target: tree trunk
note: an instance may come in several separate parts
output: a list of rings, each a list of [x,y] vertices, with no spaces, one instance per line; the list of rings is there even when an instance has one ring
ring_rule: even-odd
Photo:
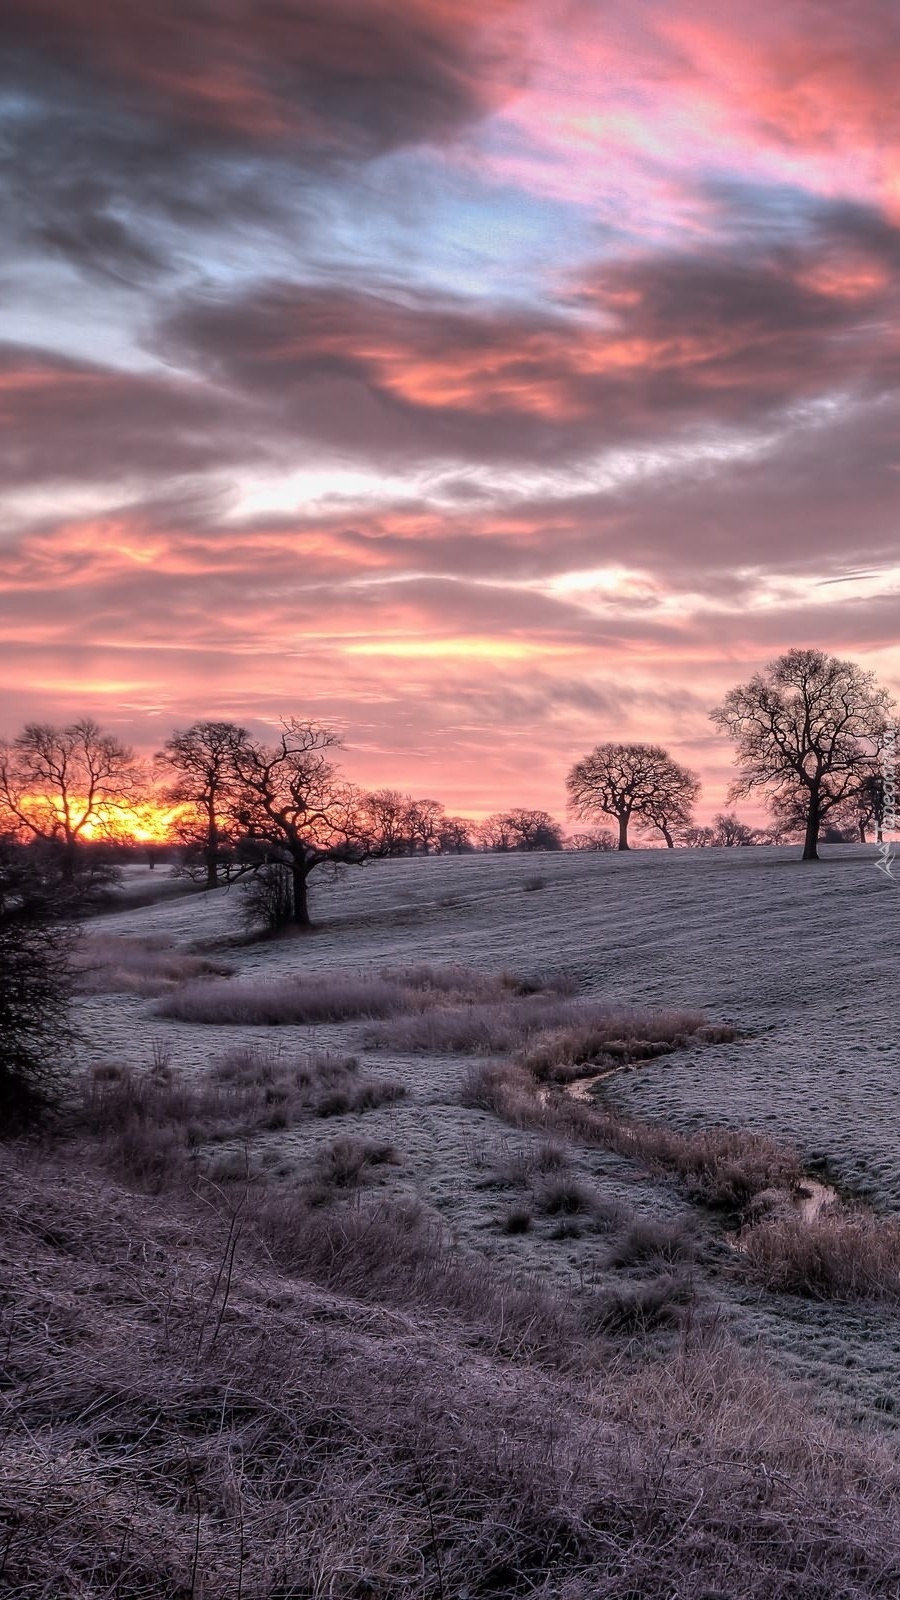
[[[216,818],[212,802],[207,806],[208,814],[207,836],[205,853],[206,861],[206,890],[216,889],[218,882],[218,853],[219,839]]]
[[[864,844],[867,843],[866,824],[864,820],[860,819],[858,824],[859,838],[859,842]]]
[[[623,812],[618,815],[619,829],[618,850],[622,851],[630,849],[627,836],[629,817],[627,813]]]
[[[819,794],[817,790],[810,790],[804,846],[802,860],[819,860],[817,848],[820,820]]]
[[[291,867],[293,908],[291,921],[295,926],[310,927],[311,923],[308,906],[307,871],[304,866],[294,863]]]
[[[667,826],[661,824],[660,831],[662,832],[665,842],[667,848],[672,849],[674,848],[674,841],[672,835]]]

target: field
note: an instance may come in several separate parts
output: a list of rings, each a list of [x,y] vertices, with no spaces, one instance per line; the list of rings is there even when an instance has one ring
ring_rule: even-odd
[[[86,1097],[71,1134],[46,1153],[33,1202],[18,1199],[32,1172],[27,1151],[0,1198],[7,1266],[47,1345],[59,1445],[38,1447],[54,1408],[37,1405],[25,1450],[42,1502],[66,1508],[44,1528],[52,1550],[78,1514],[61,1448],[108,1484],[115,1537],[171,1547],[179,1578],[107,1578],[57,1581],[42,1568],[16,1594],[233,1595],[235,1565],[215,1567],[213,1525],[232,1504],[285,1553],[295,1536],[312,1564],[295,1586],[249,1555],[240,1581],[246,1597],[552,1595],[803,1596],[893,1594],[900,1579],[900,1528],[879,1522],[897,1466],[900,1144],[895,1113],[894,946],[900,899],[867,848],[839,848],[811,867],[787,849],[443,858],[376,863],[317,889],[312,934],[249,941],[240,918],[240,889],[153,898],[162,873],[131,869],[119,909],[84,926],[76,1064]],[[416,1394],[428,1394],[417,1451],[445,1464],[418,1496],[390,1479],[346,1519],[330,1454],[318,1466],[330,1527],[290,1532],[275,1498],[223,1487],[223,1422],[174,1510],[155,1478],[147,1526],[123,1517],[122,1458],[79,1431],[91,1384],[68,1406],[70,1348],[87,1339],[96,1374],[130,1341],[186,1387],[165,1401],[182,1420],[162,1452],[194,1452],[189,1387],[283,1385],[299,1358],[251,1361],[247,1350],[280,1349],[292,1327],[309,1361],[339,1362],[327,1403],[354,1439],[370,1438],[364,1370],[381,1372],[377,1452],[407,1462]],[[453,1452],[470,1449],[493,1486],[483,1517]],[[761,1532],[742,1548],[740,1530],[763,1480],[774,1497]],[[548,1479],[537,1470],[556,1409],[568,1444]],[[616,1464],[600,1487],[583,1479],[600,1429]],[[631,1508],[598,1535],[590,1495]],[[132,1366],[115,1380],[139,1410],[150,1404]],[[82,1330],[84,1296],[100,1294],[104,1332]],[[815,1500],[826,1519],[807,1547],[796,1530]],[[391,1559],[360,1558],[368,1516]],[[342,1467],[354,1484],[378,1473],[349,1447]],[[495,1446],[472,1430],[497,1408]],[[704,1498],[732,1505],[724,1522],[699,1509]],[[444,1469],[457,1475],[453,1516],[446,1510]],[[516,1457],[486,1466],[500,1435]],[[517,1481],[515,1514],[493,1480]],[[549,1531],[563,1502],[575,1521]],[[553,1539],[565,1572],[551,1581]],[[465,1565],[480,1538],[492,1553]],[[34,1311],[51,1284],[52,1314]],[[448,1407],[462,1435],[448,1439]]]
[[[819,867],[801,863],[788,848],[610,855],[483,856],[382,862],[320,887],[316,901],[317,931],[309,937],[273,943],[240,944],[239,888],[105,917],[94,926],[101,938],[171,941],[180,954],[218,959],[236,975],[267,984],[298,973],[359,975],[423,963],[573,980],[579,995],[641,1006],[700,1010],[711,1024],[734,1024],[741,1037],[731,1042],[687,1046],[620,1074],[603,1086],[606,1097],[617,1109],[679,1129],[719,1124],[773,1136],[797,1147],[806,1170],[887,1212],[900,1211],[900,1139],[896,1109],[895,935],[900,926],[900,894],[875,868],[874,849],[828,848]],[[342,1121],[342,1127],[393,1141],[405,1158],[387,1185],[391,1194],[420,1197],[446,1219],[463,1241],[506,1266],[569,1282],[596,1276],[598,1251],[592,1238],[551,1242],[534,1232],[510,1239],[497,1231],[509,1196],[481,1185],[490,1151],[527,1141],[488,1113],[458,1104],[470,1055],[366,1048],[373,1026],[357,1021],[301,1027],[184,1024],[157,1015],[160,999],[119,992],[83,999],[84,1062],[147,1066],[160,1048],[174,1068],[194,1073],[223,1051],[242,1045],[360,1052],[365,1069],[407,1088],[406,1099]],[[890,1309],[760,1303],[757,1293],[727,1282],[716,1291],[743,1338],[764,1340],[794,1373],[814,1374],[861,1406],[890,1407],[900,1368]],[[607,1150],[579,1154],[578,1167],[609,1199],[650,1215],[705,1223],[668,1181],[636,1180],[632,1162]],[[301,1168],[334,1133],[322,1123],[270,1137],[268,1159]],[[155,876],[147,871],[132,876],[133,892]]]

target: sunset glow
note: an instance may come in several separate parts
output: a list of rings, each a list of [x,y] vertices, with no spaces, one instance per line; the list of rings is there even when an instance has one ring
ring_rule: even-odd
[[[11,0],[0,24],[12,66],[0,113],[14,160],[7,204],[0,342],[2,733],[88,714],[149,757],[172,729],[202,717],[231,718],[262,734],[283,714],[317,718],[342,730],[349,777],[440,798],[453,813],[529,804],[564,815],[566,768],[599,740],[657,741],[704,776],[703,818],[722,805],[732,754],[707,712],[731,685],[789,646],[816,646],[857,659],[900,693],[900,458],[896,427],[900,317],[900,12],[887,0],[856,4],[592,0],[351,0],[148,8]],[[163,838],[169,820],[157,811],[132,819],[135,838]]]

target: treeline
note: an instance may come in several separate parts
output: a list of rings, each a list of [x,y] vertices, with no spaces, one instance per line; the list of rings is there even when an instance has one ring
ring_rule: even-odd
[[[171,734],[150,763],[138,763],[132,750],[88,717],[63,727],[34,723],[0,746],[0,837],[41,846],[64,884],[73,885],[95,859],[86,848],[88,841],[120,842],[141,831],[156,832],[160,814],[166,815],[169,840],[179,848],[178,869],[210,887],[242,877],[249,882],[251,914],[272,926],[309,923],[308,886],[312,872],[382,857],[492,851],[629,849],[631,829],[664,842],[667,847],[742,846],[803,836],[805,858],[815,859],[819,839],[866,838],[871,827],[879,838],[894,777],[892,700],[859,666],[813,650],[793,650],[729,694],[710,716],[735,741],[738,774],[729,799],[761,791],[769,798],[770,827],[758,831],[727,810],[716,816],[711,827],[697,824],[693,810],[700,793],[699,777],[659,745],[605,742],[573,765],[566,778],[570,815],[590,826],[567,840],[559,823],[545,811],[520,807],[477,821],[447,814],[440,802],[385,789],[368,793],[345,779],[334,759],[341,742],[335,730],[314,721],[286,717],[268,741],[231,721],[201,720]]]

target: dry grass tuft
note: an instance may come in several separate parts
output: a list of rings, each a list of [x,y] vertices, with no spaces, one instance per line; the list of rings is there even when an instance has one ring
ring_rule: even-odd
[[[754,1276],[768,1289],[821,1299],[900,1301],[900,1222],[835,1203],[810,1220],[785,1213],[743,1229],[740,1238],[741,1251]]]
[[[548,1028],[522,1050],[519,1059],[538,1081],[564,1083],[583,1075],[608,1071],[673,1052],[699,1033],[704,1018],[698,1013],[667,1010],[652,1011],[630,1010],[592,1005],[572,1008],[566,1025]]]
[[[669,1223],[659,1219],[641,1218],[632,1223],[622,1237],[615,1242],[607,1258],[607,1265],[616,1268],[629,1267],[639,1263],[657,1263],[671,1265],[675,1263],[693,1261],[697,1252],[696,1239],[683,1223]]]
[[[229,976],[233,970],[229,965],[195,954],[176,946],[164,936],[141,938],[94,934],[83,936],[76,947],[74,964],[79,975],[78,988],[85,994],[131,993],[148,997],[157,997],[190,980]]]
[[[678,1274],[668,1274],[607,1292],[600,1298],[596,1314],[598,1331],[611,1335],[643,1335],[679,1324],[694,1301],[694,1288],[691,1278]]]

